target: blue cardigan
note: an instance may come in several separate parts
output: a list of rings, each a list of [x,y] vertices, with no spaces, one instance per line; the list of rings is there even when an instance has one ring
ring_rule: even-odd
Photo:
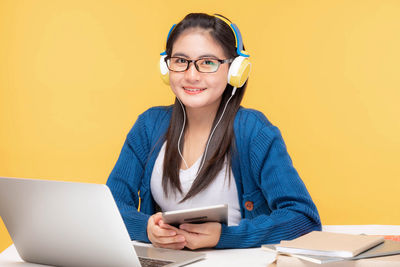
[[[232,158],[232,169],[237,187],[242,218],[238,226],[232,226],[222,225],[222,232],[216,248],[237,248],[254,247],[270,243],[278,243],[282,240],[289,240],[312,231],[322,229],[317,209],[312,200],[304,184],[293,166],[278,128],[272,125],[262,113],[251,109],[240,108],[235,117],[234,128],[236,151]],[[107,183],[115,199],[131,238],[135,240],[150,242],[147,236],[147,223],[150,216],[155,213],[155,204],[150,191],[150,181],[154,164],[165,138],[165,134],[169,125],[172,112],[172,106],[151,108],[139,116],[135,124],[128,134],[117,162],[109,177]]]

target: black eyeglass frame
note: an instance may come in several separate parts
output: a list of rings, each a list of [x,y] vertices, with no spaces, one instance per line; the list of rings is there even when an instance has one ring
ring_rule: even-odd
[[[190,60],[186,58],[182,57],[170,57],[168,56],[164,58],[165,64],[166,62],[167,67],[170,71],[177,72],[184,72],[188,70],[190,66],[190,63],[194,62],[193,63],[197,71],[201,73],[213,73],[217,72],[221,64],[230,63],[231,63],[235,60],[233,58],[229,59],[223,59],[204,57],[206,58],[201,58],[194,60]],[[212,72],[208,72],[200,71],[198,65],[197,66],[197,61],[203,60],[205,59],[216,60],[220,63],[219,64],[216,70]],[[170,67],[168,63],[168,60],[174,58],[176,58],[183,59],[187,61],[187,65],[186,69],[182,70],[183,71],[178,71],[170,69]]]

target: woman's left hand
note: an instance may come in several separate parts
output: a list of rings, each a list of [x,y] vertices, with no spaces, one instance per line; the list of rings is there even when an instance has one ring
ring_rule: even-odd
[[[179,226],[180,231],[177,233],[184,236],[187,244],[186,245],[189,249],[208,248],[215,247],[220,239],[221,231],[221,224],[216,222],[206,222],[208,223],[196,224],[183,224]]]

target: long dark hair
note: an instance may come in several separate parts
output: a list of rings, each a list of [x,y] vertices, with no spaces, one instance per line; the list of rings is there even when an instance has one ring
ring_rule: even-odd
[[[236,114],[240,106],[247,85],[247,81],[241,88],[238,88],[227,107],[223,118],[214,133],[210,141],[207,154],[203,155],[205,162],[188,192],[181,201],[182,202],[194,196],[205,189],[215,179],[217,174],[223,167],[226,158],[228,163],[227,170],[230,170],[232,154],[234,149],[234,136],[233,125]],[[228,58],[234,58],[238,55],[236,51],[236,47],[235,36],[230,26],[219,18],[202,13],[190,13],[181,22],[176,25],[167,41],[166,50],[168,56],[171,56],[173,45],[176,40],[185,30],[193,28],[199,28],[208,30],[213,39],[222,46],[225,53]],[[170,186],[174,193],[177,189],[181,194],[182,192],[179,174],[182,160],[178,151],[178,142],[180,133],[182,129],[184,117],[183,111],[178,99],[175,99],[170,124],[166,136],[166,149],[164,159],[163,174],[162,183],[165,196],[168,196],[168,190]],[[215,116],[212,128],[213,129],[221,115],[226,104],[231,95],[233,87],[227,84],[219,107]],[[183,148],[184,142],[182,137],[180,147]],[[183,132],[186,133],[186,126]]]

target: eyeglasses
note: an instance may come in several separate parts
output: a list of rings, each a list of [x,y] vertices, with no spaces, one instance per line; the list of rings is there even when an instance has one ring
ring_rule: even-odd
[[[189,69],[190,63],[193,62],[197,71],[201,72],[202,73],[212,73],[216,72],[221,64],[227,63],[231,63],[234,59],[224,59],[224,60],[213,58],[202,58],[195,60],[190,60],[185,58],[179,57],[166,57],[165,60],[167,66],[170,71],[179,72],[183,72]]]

